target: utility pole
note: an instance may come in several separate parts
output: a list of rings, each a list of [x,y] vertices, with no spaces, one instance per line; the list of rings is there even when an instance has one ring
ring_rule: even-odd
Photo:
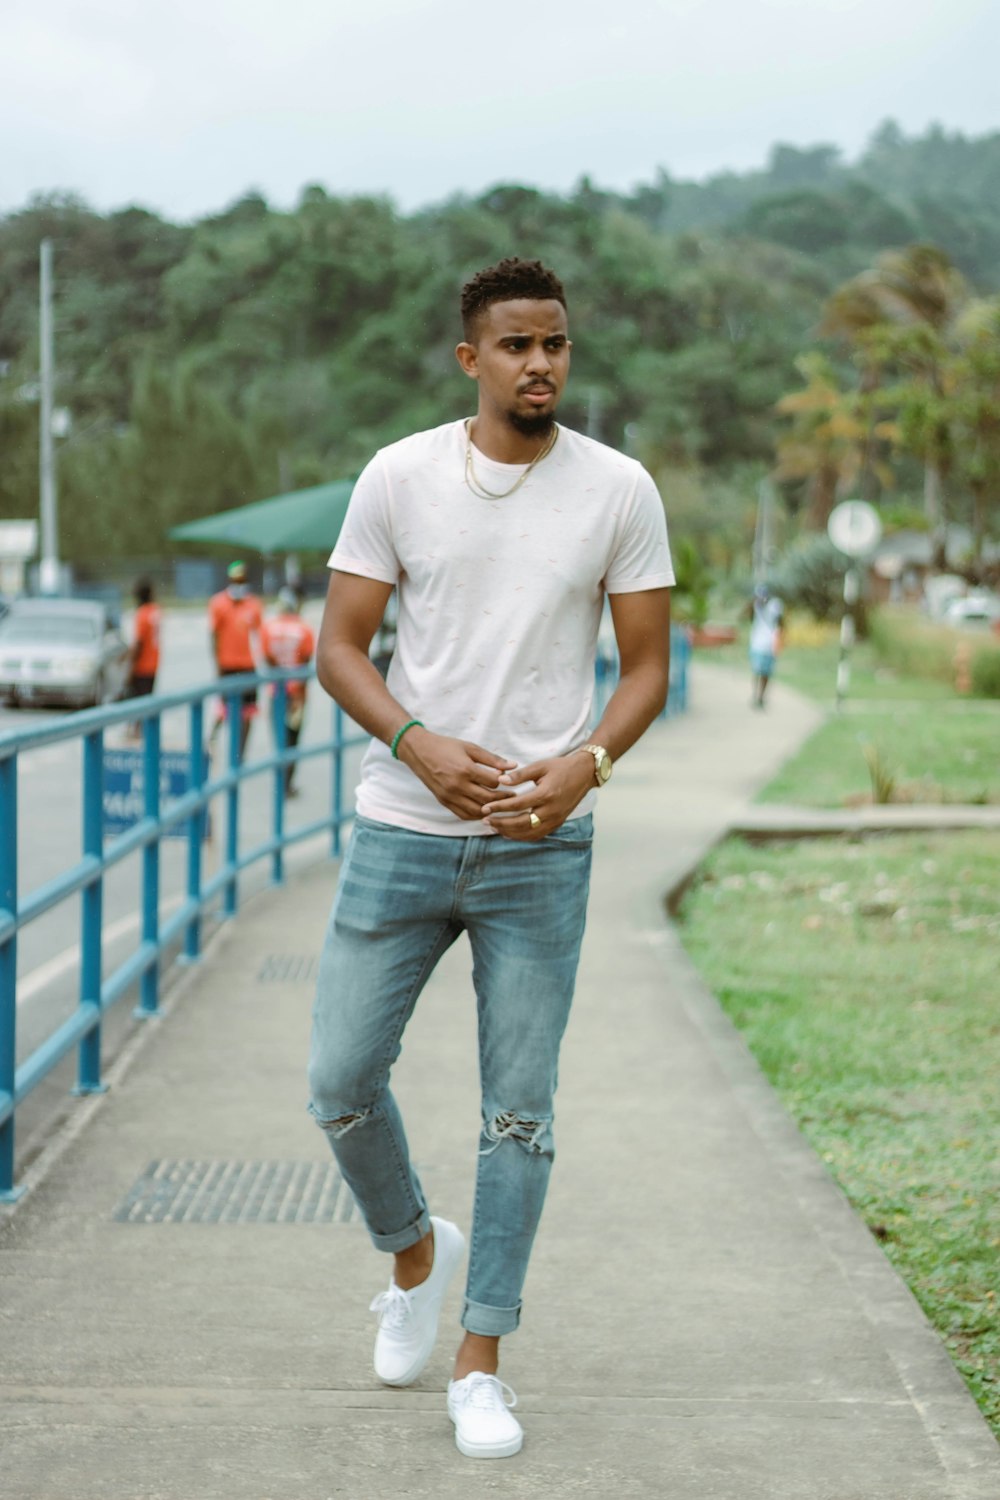
[[[758,489],[758,500],[752,558],[752,569],[755,586],[766,582],[769,567],[774,555],[772,513],[772,491],[768,479],[762,479]]]
[[[41,551],[39,585],[41,594],[53,594],[59,591],[58,518],[56,478],[52,427],[54,374],[54,351],[52,305],[52,241],[46,237],[40,244],[40,495]]]

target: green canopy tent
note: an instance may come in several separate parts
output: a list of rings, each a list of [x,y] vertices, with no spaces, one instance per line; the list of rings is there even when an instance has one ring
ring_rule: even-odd
[[[305,551],[331,552],[340,532],[354,485],[354,480],[340,480],[266,499],[170,528],[169,535],[172,539],[191,542],[224,543],[243,551],[253,551],[266,555]]]

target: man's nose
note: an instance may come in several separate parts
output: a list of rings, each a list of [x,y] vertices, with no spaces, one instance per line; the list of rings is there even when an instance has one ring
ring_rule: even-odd
[[[547,373],[551,371],[551,361],[549,353],[543,342],[531,345],[527,365],[527,369],[532,373]]]

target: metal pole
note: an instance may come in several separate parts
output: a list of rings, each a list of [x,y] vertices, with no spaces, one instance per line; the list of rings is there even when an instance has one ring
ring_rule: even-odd
[[[857,568],[849,567],[844,575],[844,609],[841,620],[840,643],[836,683],[836,695],[835,702],[836,712],[840,712],[849,687],[850,673],[849,653],[855,639],[855,625],[853,607],[859,598],[860,590],[860,576]]]
[[[81,957],[79,994],[81,1007],[96,1006],[96,1021],[80,1043],[78,1057],[78,1081],[73,1093],[84,1094],[106,1091],[101,1082],[101,1013],[103,897],[103,869],[97,878],[87,885],[82,892]],[[83,743],[83,855],[103,861],[103,730],[97,730],[85,736]]]
[[[142,880],[143,944],[159,945],[160,834],[144,847],[142,855]],[[160,823],[160,715],[146,718],[144,726],[144,816]],[[159,957],[142,975],[140,986],[140,1004],[132,1013],[137,1019],[158,1014],[158,977]]]
[[[272,879],[275,884],[282,884],[284,880],[283,848],[286,766],[282,758],[287,748],[287,723],[286,719],[287,685],[285,681],[275,682],[272,700],[273,731],[278,757],[278,763],[275,769],[273,787],[273,819],[275,847],[272,857]]]
[[[41,594],[53,594],[59,591],[58,509],[52,426],[54,376],[54,350],[52,304],[52,240],[44,239],[40,247],[40,496],[41,548],[39,583]]]
[[[203,808],[194,813],[188,823],[188,869],[187,890],[188,898],[200,902],[202,882],[202,839],[208,808]],[[191,703],[190,722],[190,789],[200,791],[206,779],[203,720],[203,701]],[[199,911],[188,924],[185,931],[185,959],[195,961],[200,955],[201,916]]]
[[[224,699],[228,734],[228,769],[233,781],[227,792],[226,863],[228,878],[223,889],[223,914],[227,917],[236,915],[238,896],[237,872],[239,843],[239,803],[240,751],[242,720],[242,695],[238,691]]]
[[[758,489],[758,500],[752,558],[752,570],[755,585],[765,583],[773,550],[772,531],[772,493],[769,481],[765,479],[760,482]]]
[[[11,1108],[9,1116],[0,1123],[0,1202],[14,1202],[21,1192],[13,1186],[15,1131],[14,1100],[16,1064],[16,971],[17,937],[15,928],[0,945],[0,1105]],[[15,921],[17,912],[17,757],[12,755],[0,760],[0,916]]]

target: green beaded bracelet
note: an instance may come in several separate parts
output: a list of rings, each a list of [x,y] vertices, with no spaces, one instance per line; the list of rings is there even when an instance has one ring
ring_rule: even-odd
[[[407,722],[397,731],[390,744],[390,750],[393,758],[398,759],[397,748],[401,740],[408,730],[414,727],[424,727],[421,720],[412,719]]]

